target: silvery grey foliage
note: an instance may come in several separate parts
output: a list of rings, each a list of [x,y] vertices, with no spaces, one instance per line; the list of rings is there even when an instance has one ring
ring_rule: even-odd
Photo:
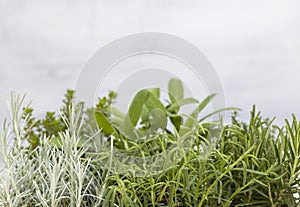
[[[5,122],[4,127],[0,134],[1,159],[3,160],[4,166],[1,170],[0,185],[0,205],[5,207],[28,206],[41,206],[45,207],[68,206],[74,206],[78,207],[87,206],[100,206],[101,202],[102,184],[100,174],[96,171],[92,171],[95,167],[90,158],[85,158],[84,154],[88,149],[88,138],[82,139],[80,132],[84,119],[81,115],[81,111],[76,111],[71,109],[70,117],[65,117],[68,122],[68,130],[58,135],[61,141],[61,148],[53,147],[53,143],[41,136],[42,147],[38,147],[31,151],[28,147],[28,142],[23,138],[24,128],[27,120],[23,121],[21,117],[21,111],[25,96],[16,96],[12,93],[11,104],[11,120]],[[82,144],[82,140],[87,140],[83,143]]]

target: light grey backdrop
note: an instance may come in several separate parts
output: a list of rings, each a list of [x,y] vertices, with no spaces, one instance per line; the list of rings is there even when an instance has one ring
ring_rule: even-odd
[[[280,123],[293,112],[300,116],[300,83],[299,79],[300,55],[300,2],[296,0],[286,0],[282,1],[270,0],[219,0],[206,1],[194,0],[109,0],[105,1],[91,0],[82,1],[76,0],[53,0],[49,1],[31,0],[0,0],[0,95],[7,101],[10,90],[28,94],[28,99],[33,99],[33,105],[39,113],[45,110],[55,110],[59,105],[66,89],[75,87],[76,81],[81,69],[87,61],[100,47],[122,36],[145,31],[163,32],[179,36],[191,42],[204,52],[213,64],[223,84],[227,105],[240,107],[245,110],[241,118],[246,118],[253,103],[267,116],[277,116]],[[0,120],[6,115],[5,104],[1,102],[0,107]]]

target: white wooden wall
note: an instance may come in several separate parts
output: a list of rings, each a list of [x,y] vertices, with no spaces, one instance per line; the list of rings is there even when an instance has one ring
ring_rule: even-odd
[[[104,1],[90,0],[53,0],[49,1],[31,0],[0,0],[0,95],[7,100],[10,90],[28,94],[28,99],[33,99],[33,104],[40,112],[58,107],[66,88],[74,88],[78,76],[82,67],[91,55],[105,44],[117,38],[133,33],[149,31],[165,32],[179,36],[191,42],[204,52],[214,65],[222,81],[225,92],[227,105],[241,107],[246,110],[244,118],[254,102],[268,116],[276,115],[280,119],[287,117],[293,112],[300,116],[300,19],[300,2],[296,0],[275,1],[271,0],[216,0],[210,1],[188,0],[184,1],[178,0],[108,0]],[[4,103],[0,103],[0,109],[1,121],[5,113]]]

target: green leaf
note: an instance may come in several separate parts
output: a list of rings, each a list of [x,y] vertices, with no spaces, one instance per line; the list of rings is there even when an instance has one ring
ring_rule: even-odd
[[[189,118],[186,120],[185,127],[192,128],[193,128],[193,127],[197,121],[199,113],[208,105],[215,96],[217,94],[214,94],[210,95],[203,100],[195,110],[191,113]]]
[[[148,92],[148,97],[144,104],[146,105],[146,106],[149,110],[151,113],[151,110],[157,109],[161,109],[162,111],[166,111],[164,106],[159,99],[160,98],[158,98],[152,94],[153,93]]]
[[[147,115],[149,118],[149,114],[154,113],[151,111],[159,109],[161,110],[161,112],[157,112],[151,115],[154,115],[153,120],[153,129],[161,128],[166,126],[166,119],[165,108],[157,96],[158,92],[157,90],[152,90],[152,92],[146,89],[143,90],[139,91],[135,97],[134,98],[130,106],[129,111],[125,118],[123,126],[123,131],[126,136],[130,136],[132,138],[136,138],[138,134],[138,132],[135,128],[137,125],[140,118],[142,118],[142,121],[146,121],[148,120]]]
[[[125,119],[125,125],[130,124],[134,126],[136,126],[141,115],[144,103],[146,102],[150,94],[150,92],[146,90],[140,90],[135,96],[129,108],[129,110],[126,118]],[[153,94],[152,96],[154,96]]]
[[[171,78],[168,85],[168,89],[169,97],[172,103],[174,103],[178,102],[183,99],[184,95],[184,91],[182,82],[181,81],[181,80],[175,78]]]
[[[150,89],[146,89],[151,93],[155,96],[155,97],[160,98],[160,88],[152,88]]]
[[[183,106],[188,104],[199,103],[199,101],[197,99],[193,98],[186,98],[179,101],[179,106]]]
[[[170,117],[170,119],[172,123],[177,131],[178,133],[182,124],[183,118],[182,117],[178,115],[179,116],[176,116]]]
[[[150,113],[150,114],[152,117],[150,124],[151,122],[151,129],[154,130],[161,128],[159,129],[165,129],[167,125],[167,118],[165,112],[157,108],[155,109],[153,109]]]
[[[150,112],[148,108],[147,107],[143,107],[141,116],[142,120],[142,122],[150,120],[149,119],[149,114]]]
[[[103,132],[107,135],[111,135],[116,134],[116,133],[114,128],[107,118],[102,112],[98,111],[96,111],[95,114],[95,118],[97,123],[99,127],[102,131]]]
[[[109,106],[106,111],[110,112],[111,114],[120,118],[124,118],[123,119],[125,118],[125,114],[122,113],[122,112],[115,108],[111,106]]]
[[[184,99],[183,99],[177,102],[171,104],[167,109],[170,113],[171,112],[178,111],[180,108],[181,107],[188,104],[198,103],[198,100],[193,98],[186,98]]]

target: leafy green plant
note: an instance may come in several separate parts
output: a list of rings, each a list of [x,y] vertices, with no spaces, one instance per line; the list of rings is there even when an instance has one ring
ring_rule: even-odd
[[[200,103],[195,98],[184,98],[182,82],[178,79],[170,79],[168,89],[169,98],[166,107],[160,99],[160,88],[144,89],[136,93],[132,101],[126,114],[122,113],[108,104],[104,107],[96,107],[95,114],[96,122],[103,133],[110,138],[114,138],[113,143],[121,152],[135,156],[150,156],[162,152],[169,146],[180,138],[182,139],[186,136],[191,136],[191,133],[195,135],[198,130],[200,122],[201,122],[202,131],[206,128],[212,127],[215,123],[202,123],[204,119],[198,120],[199,115],[215,95],[208,96],[204,101]],[[197,106],[191,114],[187,115],[180,113],[180,108],[188,104],[197,104]],[[223,110],[228,110],[233,108],[227,108],[217,111],[218,113]],[[204,117],[207,118],[213,115],[215,113],[212,113]],[[106,98],[99,101],[105,103]],[[107,145],[111,145],[109,141]]]
[[[57,117],[56,114],[57,113],[48,111],[43,119],[36,119],[33,115],[34,110],[28,106],[23,108],[22,118],[26,125],[24,129],[24,138],[26,138],[31,145],[31,148],[35,149],[34,148],[41,144],[40,139],[43,135],[48,139],[54,138],[58,137],[59,133],[67,130],[67,125],[64,119],[70,116],[69,111],[74,101],[74,90],[67,90],[65,97],[63,101],[63,105],[59,112],[61,114]]]
[[[253,106],[248,122],[240,121],[237,112],[233,113],[231,122],[220,127],[219,123],[205,121],[211,114],[199,116],[200,112],[208,105],[214,95],[208,97],[200,103],[194,99],[184,97],[182,83],[177,79],[171,79],[169,83],[169,99],[166,105],[161,100],[159,89],[143,89],[136,94],[125,115],[113,107],[117,94],[111,91],[108,96],[100,98],[94,109],[84,109],[83,103],[76,104],[74,100],[74,91],[68,91],[66,95],[59,113],[47,112],[44,118],[34,118],[33,111],[29,105],[22,110],[24,97],[12,95],[11,106],[11,120],[5,121],[3,129],[0,134],[1,157],[4,163],[0,179],[0,206],[8,207],[23,206],[84,206],[195,206],[204,207],[225,206],[294,207],[300,204],[299,196],[300,192],[300,123],[295,116],[282,127],[275,125],[273,119],[263,119]],[[180,109],[184,104],[195,104],[195,110],[189,115],[182,114]],[[139,158],[144,162],[144,166],[138,166],[130,157]],[[151,168],[163,164],[161,169]],[[167,151],[170,156],[165,156]],[[224,109],[212,113],[217,113]]]
[[[267,119],[263,120],[259,111],[257,114],[254,106],[251,115],[250,122],[246,123],[236,120],[236,113],[232,118],[232,124],[226,125],[223,130],[223,133],[215,149],[213,165],[216,172],[220,171],[220,174],[210,186],[209,190],[201,200],[200,204],[209,203],[212,199],[206,200],[216,187],[217,191],[216,198],[219,199],[218,204],[225,206],[295,206],[299,203],[299,199],[294,196],[299,194],[299,174],[300,166],[297,158],[290,155],[298,155],[296,151],[299,149],[299,137],[295,136],[299,131],[299,123],[294,115],[292,125],[286,120],[286,125],[282,128],[272,124],[274,120]],[[226,198],[224,201],[219,198]]]

